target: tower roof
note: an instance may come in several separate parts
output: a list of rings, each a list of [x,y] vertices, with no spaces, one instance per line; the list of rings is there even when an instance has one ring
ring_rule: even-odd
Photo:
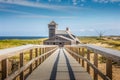
[[[51,25],[59,25],[55,23],[57,22],[53,21],[52,21],[48,24]]]

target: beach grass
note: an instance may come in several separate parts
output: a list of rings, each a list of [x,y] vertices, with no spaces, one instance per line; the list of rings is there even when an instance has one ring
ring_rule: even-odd
[[[101,44],[98,46],[106,47],[118,50],[120,50],[120,40],[114,40],[110,39],[104,40],[106,39],[100,39],[97,37],[78,37],[81,42],[85,44],[97,44],[95,45]]]
[[[0,49],[9,48],[23,45],[32,44],[43,44],[43,41],[47,39],[48,38],[43,38],[39,39],[30,39],[24,40],[26,39],[20,40],[22,39],[12,39],[0,40]]]

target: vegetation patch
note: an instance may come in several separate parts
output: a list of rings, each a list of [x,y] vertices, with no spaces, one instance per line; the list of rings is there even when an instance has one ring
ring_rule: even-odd
[[[29,44],[43,44],[43,41],[47,39],[45,38],[41,38],[43,39],[35,39],[29,40],[31,39],[25,40],[16,39],[8,40],[0,40],[0,49],[8,48],[13,47],[24,45]]]

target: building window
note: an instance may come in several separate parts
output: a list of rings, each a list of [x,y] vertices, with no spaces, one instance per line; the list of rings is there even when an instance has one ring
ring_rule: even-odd
[[[55,42],[52,44],[55,45]]]
[[[57,37],[56,39],[58,39]]]

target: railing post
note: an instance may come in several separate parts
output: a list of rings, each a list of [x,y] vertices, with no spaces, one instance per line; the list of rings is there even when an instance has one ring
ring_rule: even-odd
[[[33,50],[31,48],[30,53],[30,60],[32,60],[33,56]],[[30,68],[30,75],[32,73],[33,69],[33,65],[31,63]]]
[[[98,69],[98,54],[96,53],[94,53],[94,64]],[[94,68],[94,80],[98,80],[98,74]]]
[[[42,54],[44,54],[44,46],[42,49]],[[44,55],[42,58],[42,63],[44,60]]]
[[[82,48],[82,55],[84,58],[84,48]],[[84,60],[82,60],[82,67],[84,67]]]
[[[90,60],[90,50],[87,50],[87,59]],[[87,72],[90,73],[90,67],[88,63],[87,64]]]
[[[79,52],[79,56],[81,54],[81,50],[80,52],[81,48],[78,48]],[[80,63],[81,63],[80,60],[81,61],[79,57],[79,62]]]
[[[112,60],[111,59],[107,59],[106,66],[106,75],[112,80]]]
[[[2,80],[3,80],[8,77],[8,59],[4,59],[3,61],[2,59]]]
[[[23,67],[24,63],[24,53],[20,53],[20,68]],[[20,74],[20,80],[24,80],[24,72],[23,70]]]
[[[39,48],[39,52],[41,56],[41,48]],[[41,57],[39,60],[39,66],[41,63]]]
[[[38,49],[36,47],[35,52],[35,57],[38,57]],[[38,65],[38,60],[36,60],[35,63],[35,67],[39,66]]]

